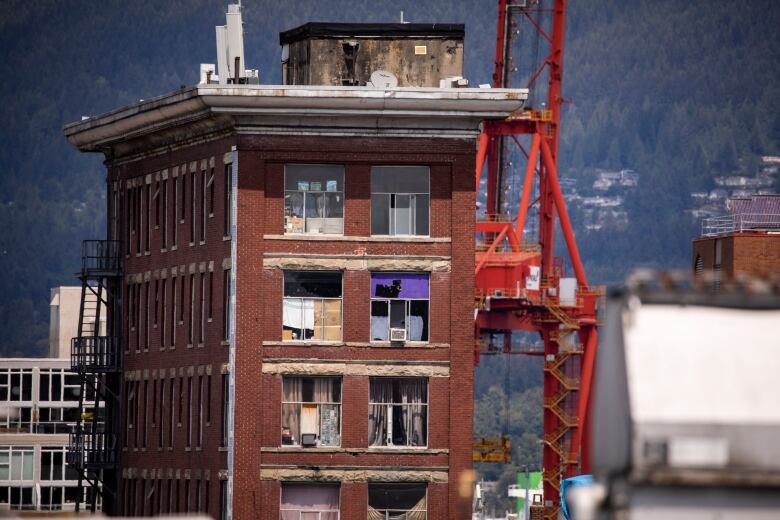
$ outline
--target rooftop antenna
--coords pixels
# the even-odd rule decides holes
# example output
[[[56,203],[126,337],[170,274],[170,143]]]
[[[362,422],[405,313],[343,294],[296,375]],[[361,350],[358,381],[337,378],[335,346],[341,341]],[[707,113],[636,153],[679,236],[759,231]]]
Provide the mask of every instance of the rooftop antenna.
[[[211,64],[202,64],[201,69],[201,83],[217,82],[221,85],[234,84],[260,83],[257,70],[246,69],[244,50],[242,11],[241,0],[237,0],[237,4],[229,4],[226,15],[226,25],[215,26],[216,36],[217,58],[216,70]]]

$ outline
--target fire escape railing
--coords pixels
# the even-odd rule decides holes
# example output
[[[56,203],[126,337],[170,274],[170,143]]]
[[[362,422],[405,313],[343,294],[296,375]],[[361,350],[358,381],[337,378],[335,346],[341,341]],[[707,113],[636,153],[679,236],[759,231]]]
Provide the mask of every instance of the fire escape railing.
[[[118,416],[122,366],[120,328],[117,323],[121,274],[120,241],[100,240],[83,241],[81,270],[78,275],[82,288],[77,336],[71,340],[71,368],[80,378],[79,410],[76,426],[70,436],[66,462],[78,472],[79,497],[84,497],[83,488],[88,487],[86,508],[95,513],[100,502],[105,508],[107,501],[116,498],[118,488],[119,434]],[[87,404],[84,398],[88,395],[94,395],[94,401]],[[75,505],[78,512],[80,505],[80,499]]]

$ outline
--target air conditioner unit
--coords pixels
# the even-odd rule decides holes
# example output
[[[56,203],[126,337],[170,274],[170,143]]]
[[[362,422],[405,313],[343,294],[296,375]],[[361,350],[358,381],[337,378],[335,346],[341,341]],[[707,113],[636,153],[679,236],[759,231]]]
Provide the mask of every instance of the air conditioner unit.
[[[302,433],[301,436],[301,445],[304,447],[312,447],[316,446],[316,441],[317,435],[313,433]]]
[[[406,341],[406,328],[390,328],[390,342],[402,342]]]
[[[493,292],[492,296],[498,298],[503,298],[504,296],[504,290],[502,289],[494,289]]]

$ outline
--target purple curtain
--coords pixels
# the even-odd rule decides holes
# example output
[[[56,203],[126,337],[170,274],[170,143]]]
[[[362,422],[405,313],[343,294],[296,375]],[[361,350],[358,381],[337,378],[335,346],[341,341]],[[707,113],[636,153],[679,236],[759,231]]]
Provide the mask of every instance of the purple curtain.
[[[429,299],[429,273],[373,273],[371,279],[371,298],[390,298]]]

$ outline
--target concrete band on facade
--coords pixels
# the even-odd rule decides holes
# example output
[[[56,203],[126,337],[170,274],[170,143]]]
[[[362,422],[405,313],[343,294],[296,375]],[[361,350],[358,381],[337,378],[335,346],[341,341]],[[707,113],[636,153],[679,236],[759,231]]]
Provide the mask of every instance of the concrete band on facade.
[[[446,468],[438,467],[429,468],[421,467],[414,467],[379,469],[371,467],[361,468],[357,467],[339,468],[331,466],[327,469],[311,469],[289,466],[280,467],[265,466],[260,469],[260,480],[266,480],[292,482],[414,482],[448,483],[449,474]]]
[[[451,258],[447,256],[412,256],[384,255],[307,255],[276,253],[264,253],[263,269],[302,270],[336,270],[359,271],[406,271],[449,272],[451,268]]]
[[[286,375],[337,375],[391,377],[450,377],[449,361],[436,362],[432,361],[419,362],[411,361],[377,361],[327,360],[308,362],[292,359],[263,359],[262,373]]]

